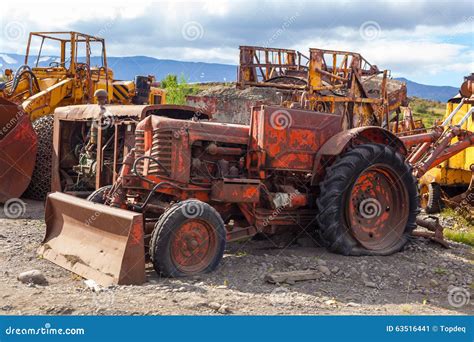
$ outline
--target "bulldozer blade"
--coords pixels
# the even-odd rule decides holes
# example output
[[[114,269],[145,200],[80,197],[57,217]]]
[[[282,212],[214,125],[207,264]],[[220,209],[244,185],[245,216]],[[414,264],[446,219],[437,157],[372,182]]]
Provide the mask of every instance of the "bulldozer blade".
[[[10,199],[20,197],[27,187],[30,182],[36,160],[37,144],[37,138],[29,118],[19,105],[2,98],[0,98],[0,203],[5,203]]]
[[[39,252],[44,258],[87,279],[91,279],[100,285],[107,286],[114,284],[122,285],[141,284],[145,281],[145,258],[142,214],[95,203],[66,194],[56,192],[48,195],[45,210],[46,234]]]

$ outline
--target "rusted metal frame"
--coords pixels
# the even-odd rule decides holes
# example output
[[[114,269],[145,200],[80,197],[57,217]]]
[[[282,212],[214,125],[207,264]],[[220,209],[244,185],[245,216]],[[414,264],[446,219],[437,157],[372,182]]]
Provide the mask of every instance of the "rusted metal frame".
[[[300,90],[305,90],[307,87],[304,85],[292,85],[277,83],[273,83],[267,82],[269,83],[253,82],[245,82],[246,85],[249,85],[263,87],[268,87],[293,90],[295,89]]]
[[[262,66],[256,53],[254,51],[254,57],[258,64],[254,65],[253,63],[249,65],[250,64],[246,64],[246,67],[254,66],[258,66],[258,68],[260,71],[261,76],[264,80],[268,79],[265,77],[265,72],[263,70],[261,66]],[[258,82],[258,78],[257,78],[256,82],[257,84]],[[248,81],[247,84],[249,84]]]
[[[468,120],[471,115],[472,117],[472,115],[474,111],[474,107],[471,107],[470,109],[459,122],[456,126],[462,127],[467,120]]]
[[[301,70],[301,69],[305,70],[309,69],[307,67],[302,65],[302,57],[304,57],[308,62],[306,63],[309,63],[309,58],[300,52],[298,50],[297,55],[298,57],[297,70]]]
[[[209,182],[209,187],[205,187],[198,185],[179,183],[174,179],[163,176],[151,175],[146,176],[140,175],[144,179],[139,179],[137,176],[130,173],[128,173],[121,178],[119,177],[120,186],[125,190],[129,190],[133,192],[135,190],[144,195],[143,200],[148,196],[151,191],[168,195],[180,200],[184,200],[190,198],[195,198],[206,202],[210,202],[211,185]],[[157,188],[155,187],[159,184],[164,184]],[[146,210],[146,205],[142,208]]]
[[[408,135],[400,137],[399,136],[400,139],[405,145],[408,148],[424,143],[428,143],[430,144],[437,140],[442,134],[444,129],[440,128],[435,128],[432,132],[416,134],[414,135]]]
[[[115,132],[114,135],[110,137],[106,143],[105,143],[101,149],[101,160],[100,158],[101,170],[105,169],[104,168],[104,160],[105,150],[108,146],[112,140],[115,140]],[[99,187],[101,187],[103,186],[102,181],[102,177],[100,177],[100,182]],[[115,158],[115,150],[114,152],[114,160]]]
[[[33,36],[44,37],[48,39],[60,41],[66,41],[70,40],[70,35],[74,35],[80,41],[84,41],[88,36],[91,41],[103,41],[104,39],[99,37],[87,34],[74,31],[60,31],[56,32],[31,32],[30,35]],[[55,35],[68,37],[67,38],[63,38],[55,36]]]
[[[256,228],[255,225],[255,221],[256,221],[254,212],[255,208],[255,205],[251,203],[237,203],[237,205],[240,211],[249,225]]]
[[[335,90],[340,89],[345,87],[345,85],[343,84],[340,84],[336,85],[332,85],[316,87],[313,87],[312,90],[314,92],[326,90]]]
[[[257,227],[251,226],[244,227],[236,226],[229,228],[226,224],[226,241],[229,242],[237,241],[242,239],[251,237],[257,234],[258,232],[256,228]]]
[[[346,78],[338,76],[336,73],[332,73],[321,69],[316,67],[315,70],[320,73],[324,75],[328,76],[334,79],[341,81],[345,83],[349,82],[350,81]],[[337,72],[337,71],[335,68],[334,70]]]
[[[39,49],[35,64],[35,67],[38,67],[39,61],[41,55],[44,42],[45,38],[43,37],[40,45],[40,49]]]
[[[282,52],[278,52],[278,64],[282,65],[280,64],[282,64],[281,53]],[[280,74],[282,71],[282,67],[280,67]]]
[[[341,62],[339,69],[342,69],[344,74],[344,78],[348,80],[349,71],[348,68],[348,56],[346,55],[345,54]]]
[[[344,55],[357,56],[362,59],[362,56],[358,53],[349,51],[339,50],[322,49],[314,48],[310,48],[310,52],[321,52],[327,54],[333,54]]]
[[[339,68],[337,66],[337,55],[334,54],[332,60],[332,73],[328,73],[331,74],[328,76],[331,76],[330,81],[332,83],[335,81],[333,80],[337,80],[337,73]],[[319,70],[319,72],[324,72],[324,70]]]
[[[76,63],[75,57],[76,59],[77,45],[75,40],[75,36],[71,33],[70,48],[71,49],[70,54],[70,65],[69,72],[73,75],[75,75]]]
[[[32,37],[32,33],[31,32],[28,39],[26,51],[24,64],[27,65],[28,63],[28,61],[30,49]]]
[[[98,119],[98,120],[97,139],[96,154],[97,152],[96,159],[96,180],[95,184],[97,190],[98,189],[102,186],[101,178],[102,170],[103,155],[102,151],[103,141],[103,134],[102,129],[100,129],[102,121],[102,117]]]
[[[189,136],[189,142],[191,147],[195,142],[200,141],[216,141],[222,143],[230,143],[242,145],[247,145],[248,141],[248,137],[242,138],[231,136],[226,135],[215,132],[211,132],[203,131],[199,131],[195,132],[191,132]]]
[[[400,115],[401,113],[400,108],[397,108],[396,110],[396,114],[395,121],[396,119],[395,128],[395,132],[393,133],[398,134],[399,130],[400,120]]]
[[[276,48],[269,47],[253,46],[249,46],[243,45],[239,47],[241,51],[242,50],[245,49],[255,51],[262,51],[266,50],[268,51],[277,52],[281,51],[287,53],[296,53],[297,51],[292,49]]]
[[[367,94],[359,74],[355,72],[352,72],[354,78],[353,81],[353,86],[355,87],[351,87],[351,91],[357,86],[359,89],[361,93],[362,97],[359,98],[364,99],[370,99],[370,98]],[[378,121],[379,119],[376,115],[377,109],[375,106],[375,102],[367,102],[370,106],[370,108],[372,112],[370,114],[376,118]],[[378,98],[379,102],[381,99],[381,103],[377,103],[383,105],[383,98]],[[354,93],[351,93],[352,96],[354,96]]]
[[[61,41],[60,46],[60,58],[61,64],[65,69],[66,52],[66,43],[65,41]]]
[[[474,145],[474,135],[470,135],[465,138],[446,148],[442,152],[437,155],[433,152],[433,156],[423,163],[420,169],[423,174],[430,169],[436,166],[454,156],[465,149]]]
[[[415,166],[417,177],[421,177],[429,170],[474,144],[474,134],[463,130],[450,130],[439,140],[434,148],[421,159]],[[460,140],[454,144],[450,145],[452,139],[457,136],[463,140]]]
[[[61,145],[62,143],[61,138],[61,133],[63,129],[62,125],[64,121],[61,121],[57,115],[54,115],[53,132],[53,146],[51,166],[51,191],[61,191],[60,165],[60,161],[61,161],[63,157],[61,153]]]
[[[430,149],[432,143],[430,142],[424,142],[420,147],[413,151],[413,152],[407,159],[410,164],[413,164],[419,161],[424,154]]]
[[[86,39],[86,56],[87,72],[88,92],[88,104],[93,98],[93,91],[91,73],[91,56],[90,41],[88,36]]]
[[[462,107],[465,101],[465,98],[462,98],[460,102],[456,107],[450,114],[443,122],[441,125],[441,126],[445,126],[449,124],[450,123],[452,119],[456,114]]]
[[[319,101],[330,102],[332,101],[337,103],[342,102],[366,103],[371,104],[382,104],[382,99],[378,98],[374,98],[354,97],[345,97],[335,96],[337,97],[329,96],[322,96],[314,94],[309,94],[308,96],[312,99]]]
[[[120,123],[115,123],[114,126],[114,145],[113,164],[113,175],[112,179],[113,183],[115,183],[117,179],[118,175],[117,169],[118,157],[118,143],[119,127],[118,127]]]
[[[265,60],[267,67],[266,65],[265,72],[265,79],[268,79],[269,77],[269,69],[268,64],[269,66],[268,57],[268,50],[265,50],[264,52],[265,56]]]
[[[211,186],[211,200],[221,203],[257,203],[260,198],[260,188],[261,184],[259,180],[249,179],[241,179],[237,182],[233,182],[232,179],[221,179],[223,180],[214,181]]]
[[[271,209],[259,207],[255,207],[254,214],[255,225],[258,231],[262,231],[264,227],[268,225],[281,226],[298,226],[305,222],[309,222],[313,221],[316,214],[316,210],[312,209],[306,209],[298,208],[294,209],[288,208],[283,208],[280,212],[275,215],[275,209]],[[269,217],[274,217],[274,219],[268,220]]]
[[[385,117],[386,124],[388,129],[390,129],[390,122],[388,106],[387,82],[387,70],[383,70],[383,78],[381,87],[382,107],[384,112],[383,114]]]
[[[105,40],[101,40],[102,48],[102,63],[105,70],[105,74],[106,88],[107,92],[109,89],[109,78],[107,60],[105,44]],[[99,80],[100,78],[100,69],[99,71]]]
[[[268,67],[266,66],[273,67],[277,67],[281,68],[286,67],[291,67],[296,65],[281,63],[261,63],[257,61],[257,63],[245,63],[245,67],[257,67],[261,66]]]
[[[290,68],[295,67],[297,71],[301,67],[295,64],[295,60],[291,65],[289,58],[290,54],[296,55],[296,51],[293,50],[270,48],[250,47],[242,46],[240,48],[241,63],[239,69],[239,75],[242,75],[244,68],[257,68],[260,72],[260,74],[264,81],[269,79],[274,70],[278,69],[280,73],[286,68]],[[245,51],[251,52],[251,60],[255,59],[257,63],[243,61],[243,56]],[[260,61],[259,54],[263,53],[265,57],[265,63]],[[248,84],[246,81],[242,80],[239,82]],[[256,84],[260,85],[261,84],[257,79]]]

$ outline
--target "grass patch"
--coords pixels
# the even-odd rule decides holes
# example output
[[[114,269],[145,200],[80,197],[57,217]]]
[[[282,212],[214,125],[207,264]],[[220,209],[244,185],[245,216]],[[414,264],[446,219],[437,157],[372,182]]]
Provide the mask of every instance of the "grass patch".
[[[454,220],[454,224],[450,227],[444,229],[444,236],[451,241],[460,242],[474,247],[474,223],[470,220],[467,219],[457,211],[450,208],[446,208],[441,212],[441,216],[446,218],[450,218]]]
[[[473,231],[467,232],[457,231],[450,229],[446,229],[442,232],[444,232],[445,239],[446,238],[450,240],[463,243],[474,247],[474,233]]]
[[[434,269],[434,273],[437,274],[442,275],[447,274],[447,270],[443,268],[437,267]]]

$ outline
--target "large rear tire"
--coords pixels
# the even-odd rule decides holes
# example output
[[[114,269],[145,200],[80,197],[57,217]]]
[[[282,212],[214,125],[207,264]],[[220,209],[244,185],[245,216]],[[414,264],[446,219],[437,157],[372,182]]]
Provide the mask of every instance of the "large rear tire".
[[[390,255],[402,249],[416,225],[416,217],[419,211],[419,200],[416,180],[412,174],[411,168],[401,155],[388,146],[377,144],[365,144],[356,147],[343,155],[327,170],[325,179],[320,183],[321,194],[317,200],[318,213],[317,220],[320,233],[331,251],[345,255]]]
[[[44,200],[46,196],[51,190],[51,177],[53,142],[53,131],[54,115],[47,115],[35,120],[32,124],[38,138],[38,147],[37,151],[36,162],[30,183],[24,194],[25,197],[37,200]]]
[[[194,199],[190,199],[175,204],[162,215],[156,224],[151,237],[150,248],[150,255],[155,271],[159,274],[169,277],[181,277],[210,272],[216,269],[223,255],[226,242],[226,233],[224,223],[219,213],[208,204]]]

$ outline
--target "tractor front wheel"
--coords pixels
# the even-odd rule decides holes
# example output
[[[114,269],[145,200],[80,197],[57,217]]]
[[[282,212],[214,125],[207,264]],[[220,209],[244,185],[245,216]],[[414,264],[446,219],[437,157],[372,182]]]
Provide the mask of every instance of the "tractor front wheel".
[[[441,186],[437,183],[430,183],[427,185],[423,184],[420,188],[421,208],[425,209],[426,213],[431,214],[440,213],[442,206],[442,193]]]
[[[219,213],[208,204],[194,199],[190,199],[175,204],[162,215],[156,224],[151,237],[150,248],[150,256],[156,272],[165,276],[172,277],[188,276],[213,271],[218,265],[223,255],[226,242],[226,233],[224,223]]]
[[[317,199],[318,213],[317,220],[321,235],[331,251],[346,255],[388,255],[401,250],[408,240],[408,237],[416,226],[416,216],[419,211],[419,200],[416,180],[412,174],[411,168],[401,155],[388,146],[377,144],[365,144],[356,147],[342,155],[327,171],[325,179],[320,184],[321,196]]]

